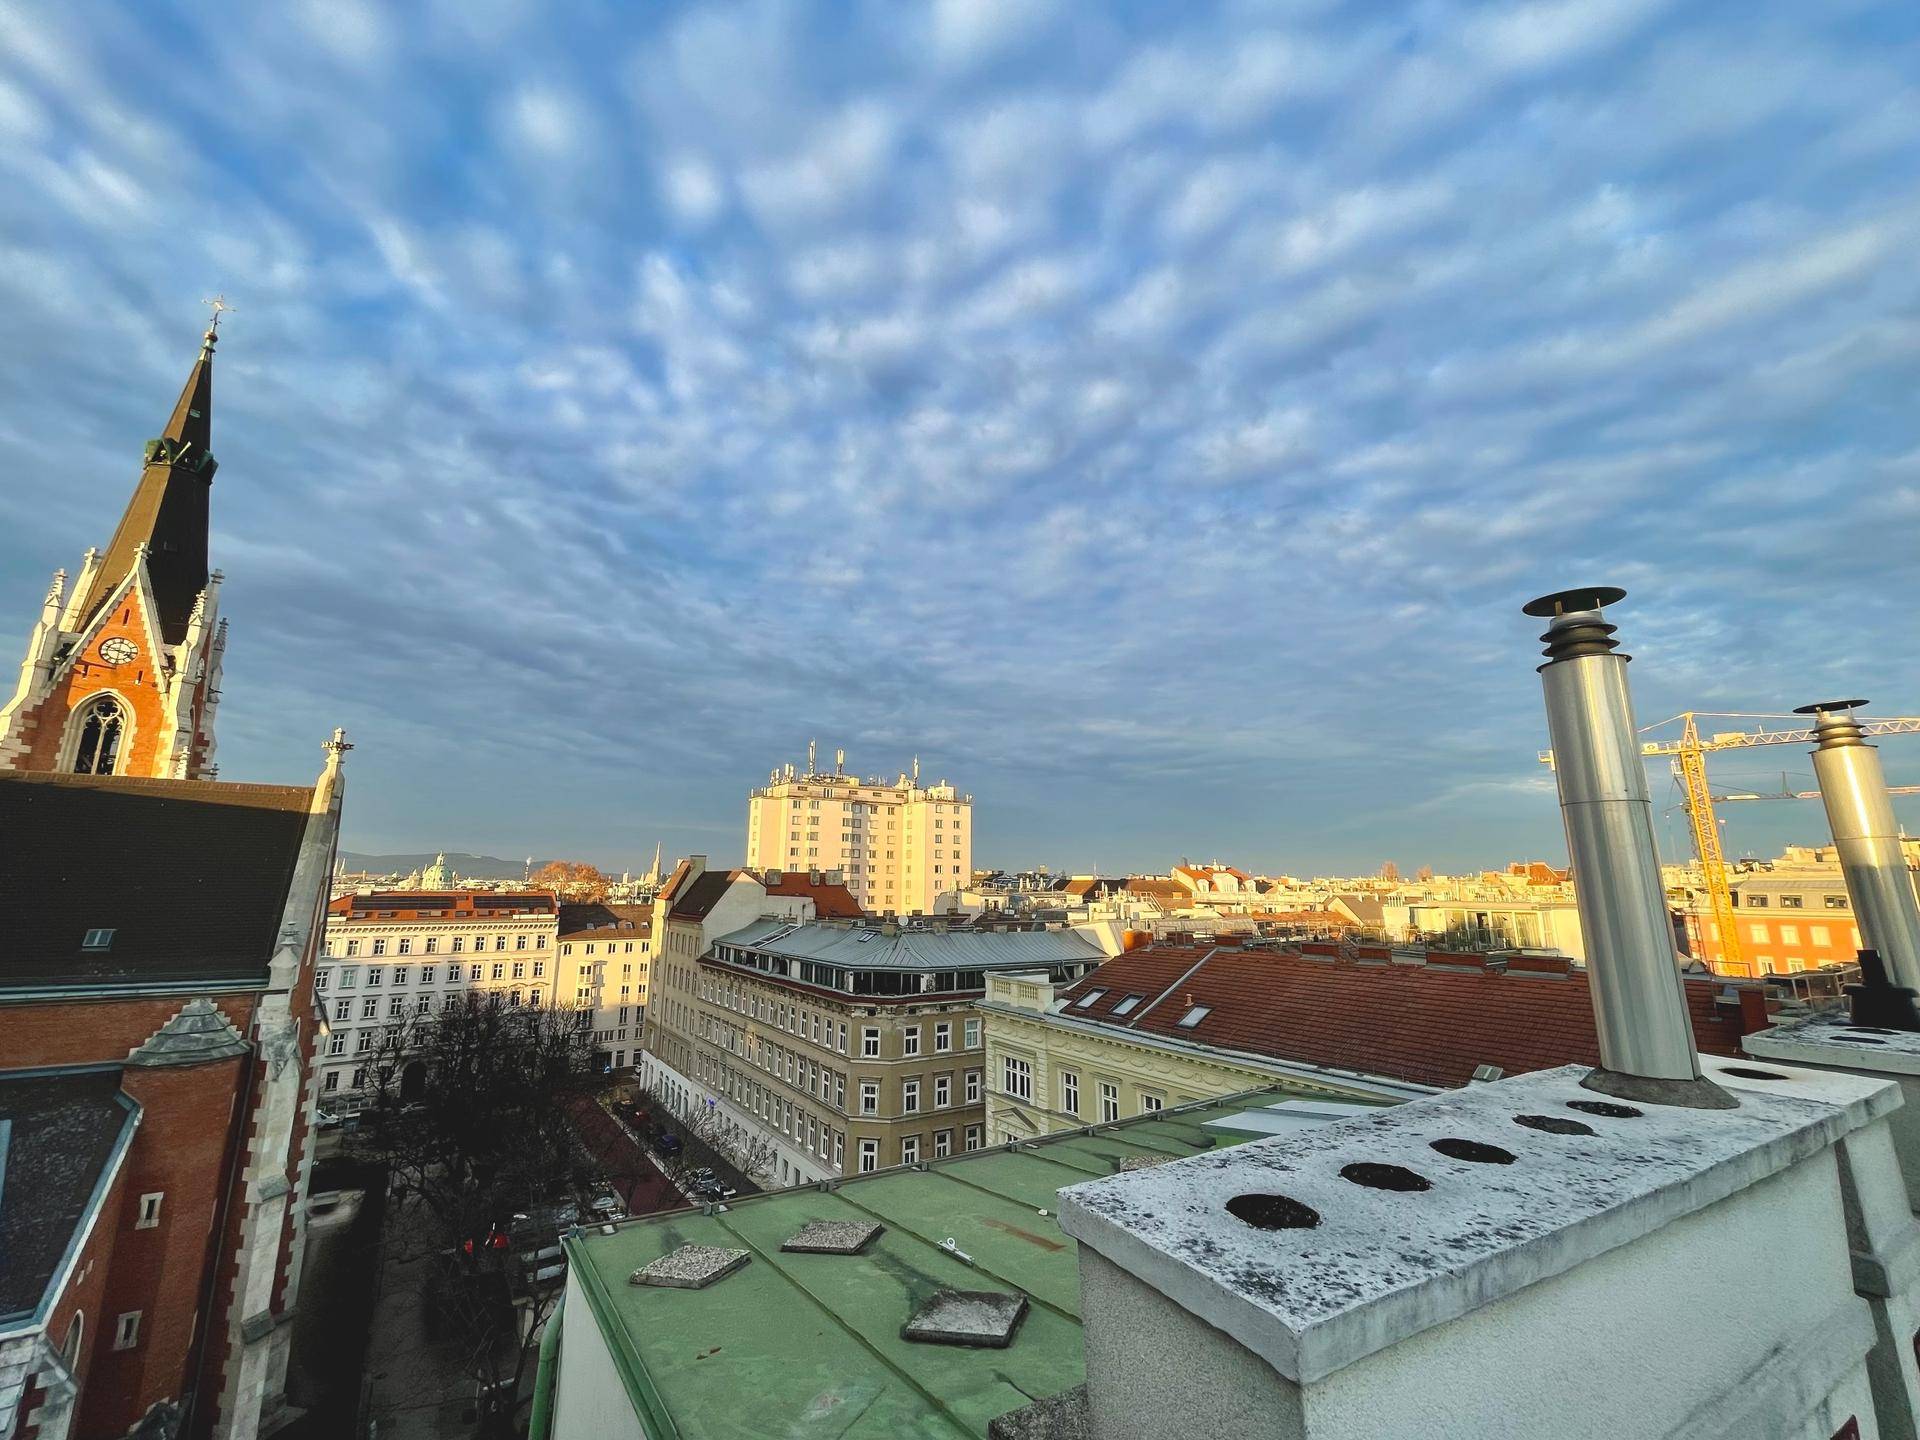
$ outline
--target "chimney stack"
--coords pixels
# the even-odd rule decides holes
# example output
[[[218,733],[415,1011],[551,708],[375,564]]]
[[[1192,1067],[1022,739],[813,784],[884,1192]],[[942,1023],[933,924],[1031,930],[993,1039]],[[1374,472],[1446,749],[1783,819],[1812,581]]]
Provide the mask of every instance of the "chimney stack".
[[[1853,698],[1798,707],[1795,713],[1815,716],[1813,764],[1864,949],[1878,950],[1894,986],[1920,990],[1920,909],[1905,862],[1877,748],[1866,743],[1861,726],[1850,712],[1868,702]]]
[[[1702,1076],[1674,945],[1654,834],[1652,811],[1626,675],[1627,655],[1619,654],[1601,607],[1624,599],[1624,590],[1591,586],[1541,597],[1524,606],[1524,614],[1549,619],[1542,677],[1556,780],[1575,881],[1577,906],[1587,945],[1589,978],[1602,1064],[1582,1083],[1589,1089],[1649,1103],[1728,1109],[1737,1102]]]

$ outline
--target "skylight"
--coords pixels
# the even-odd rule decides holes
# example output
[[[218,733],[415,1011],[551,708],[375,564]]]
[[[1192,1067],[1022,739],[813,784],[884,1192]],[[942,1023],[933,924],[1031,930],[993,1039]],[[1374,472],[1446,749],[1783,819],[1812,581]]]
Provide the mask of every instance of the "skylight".
[[[1075,1002],[1076,1008],[1089,1008],[1107,992],[1103,989],[1095,989],[1086,993]]]
[[[94,928],[86,931],[81,948],[85,951],[101,952],[110,950],[115,932],[114,928]]]
[[[1211,1007],[1203,1006],[1194,1006],[1188,1010],[1178,1023],[1179,1028],[1194,1028],[1211,1013]]]
[[[1117,1016],[1126,1015],[1136,1008],[1144,997],[1136,993],[1125,997],[1115,1005],[1111,1013]]]

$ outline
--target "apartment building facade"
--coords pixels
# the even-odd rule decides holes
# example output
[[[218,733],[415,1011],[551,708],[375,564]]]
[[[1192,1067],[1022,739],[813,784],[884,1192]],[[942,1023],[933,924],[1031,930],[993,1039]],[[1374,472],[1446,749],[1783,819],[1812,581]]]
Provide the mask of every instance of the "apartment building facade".
[[[562,973],[574,976],[574,1004],[587,995],[596,1006],[594,1021],[596,1047],[607,1055],[607,1064],[616,1070],[625,1068],[637,1055],[651,971],[654,908],[648,904],[622,905],[596,903],[560,906],[557,942]]]
[[[586,954],[582,940],[563,956],[559,943],[560,908],[552,892],[502,893],[463,891],[384,891],[340,896],[329,904],[324,949],[315,973],[315,1003],[327,1026],[316,1062],[322,1104],[336,1104],[368,1084],[367,1060],[387,1028],[461,1006],[469,995],[495,996],[512,1006],[574,1008],[581,1024],[611,1037],[595,1047],[600,1064],[609,1068],[634,1043],[613,1041],[618,1005],[607,1005],[610,959],[605,953]],[[424,1078],[424,1069],[402,1078],[402,1094]]]
[[[1836,862],[1822,863],[1810,858],[1737,873],[1731,878],[1734,912],[1749,975],[1786,974],[1855,962],[1861,940],[1842,872]],[[1687,949],[1717,973],[1726,967],[1719,926],[1703,890],[1689,886],[1677,907]]]
[[[770,776],[767,786],[750,791],[746,864],[749,869],[791,871],[840,870],[851,894],[868,913],[906,916],[935,913],[941,897],[967,888],[972,872],[972,797],[944,781],[922,786],[917,766],[891,783],[844,773],[840,760],[831,773],[817,773],[811,752],[806,774],[790,765]]]
[[[1105,954],[1085,937],[1064,929],[1010,932],[852,921],[794,924],[771,919],[719,936],[702,954],[670,958],[661,966],[642,1072],[683,1116],[708,1108],[733,1142],[759,1141],[772,1148],[771,1184],[804,1183],[972,1151],[985,1145],[985,1040],[979,1004],[991,974],[1034,973],[1067,983],[1097,966]]]

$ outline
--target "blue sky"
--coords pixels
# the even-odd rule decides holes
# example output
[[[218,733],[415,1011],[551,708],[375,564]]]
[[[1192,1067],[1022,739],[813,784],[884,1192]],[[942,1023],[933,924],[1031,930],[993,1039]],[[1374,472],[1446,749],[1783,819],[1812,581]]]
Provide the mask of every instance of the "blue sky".
[[[1920,531],[1920,8],[1906,5],[1549,0],[1528,4],[932,4],[642,6],[455,0],[187,7],[14,0],[0,54],[0,526],[0,642],[17,654],[51,570],[105,539],[194,351],[204,294],[233,301],[217,382],[214,551],[233,628],[219,741],[227,779],[302,779],[335,723],[354,737],[348,844],[645,861],[655,844],[737,858],[748,787],[817,736],[861,771],[894,773],[912,756],[976,794],[979,861],[1160,869],[1184,853],[1301,872],[1562,856],[1524,599],[1574,582],[1615,582],[1643,721],[1686,708],[1775,711],[1838,691],[1920,713],[1913,596]],[[1732,850],[1821,837],[1816,805],[1727,807]],[[1735,785],[1810,767],[1784,746],[1717,772]],[[1886,748],[1893,778],[1920,781],[1920,742]]]

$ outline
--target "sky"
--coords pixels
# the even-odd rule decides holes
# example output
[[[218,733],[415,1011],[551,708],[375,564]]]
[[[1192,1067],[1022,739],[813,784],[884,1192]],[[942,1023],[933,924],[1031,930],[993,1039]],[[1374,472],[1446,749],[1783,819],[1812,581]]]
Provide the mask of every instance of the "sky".
[[[230,301],[216,372],[213,552],[232,629],[218,725],[223,779],[308,781],[335,724],[349,729],[348,847],[572,856],[643,869],[655,848],[740,858],[748,789],[817,739],[866,775],[921,766],[975,796],[976,864],[1161,870],[1184,855],[1303,875],[1563,857],[1526,599],[1575,584],[1611,583],[1642,722],[1691,709],[1774,712],[1844,693],[1920,714],[1914,596],[1920,549],[1920,7],[1904,4],[1537,0],[1533,3],[909,3],[642,5],[485,0],[175,6],[0,0],[0,653],[20,653],[52,570],[105,541],[194,356],[207,295]],[[1825,838],[1817,803],[1724,806],[1732,853]],[[1713,762],[1726,786],[1812,788],[1801,747]],[[1671,779],[1651,772],[1666,855],[1687,853]],[[1920,738],[1884,748],[1893,781],[1920,783]]]

